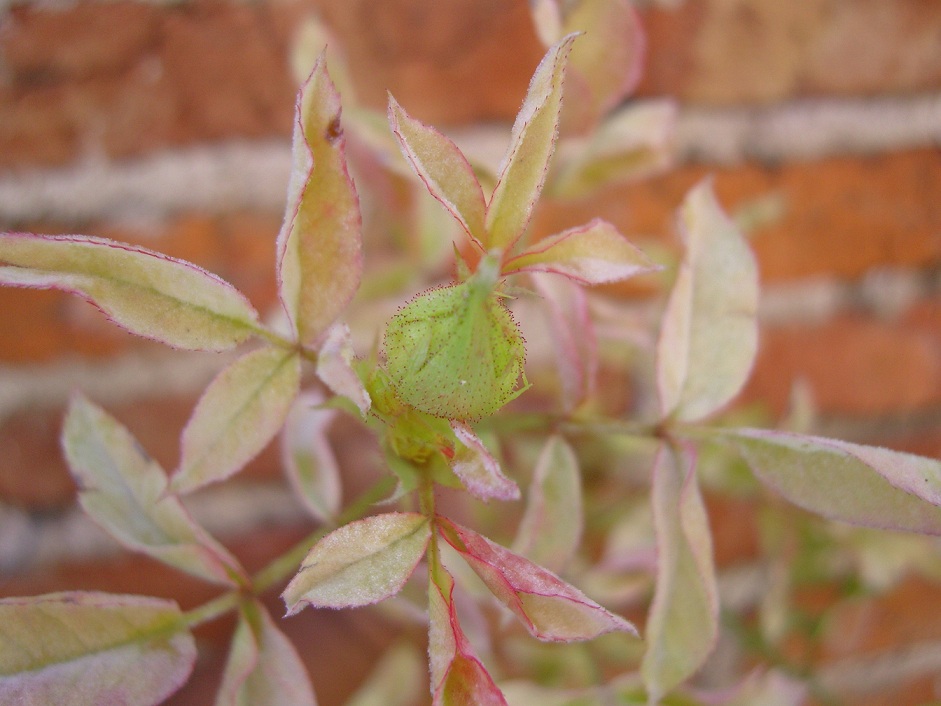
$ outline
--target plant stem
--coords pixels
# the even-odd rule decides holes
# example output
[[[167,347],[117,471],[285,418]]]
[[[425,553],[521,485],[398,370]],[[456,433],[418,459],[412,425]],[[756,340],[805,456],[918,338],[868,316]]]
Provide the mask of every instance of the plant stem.
[[[310,550],[311,546],[333,529],[363,517],[372,505],[388,495],[394,486],[395,479],[389,476],[381,479],[355,499],[335,520],[319,528],[272,561],[253,576],[251,581],[252,593],[258,596],[294,572]],[[187,625],[192,627],[214,619],[236,608],[244,594],[237,590],[232,590],[186,612],[183,617]]]
[[[240,599],[240,592],[233,590],[217,597],[189,611],[184,614],[184,619],[187,625],[191,628],[214,619],[234,609],[238,606]]]

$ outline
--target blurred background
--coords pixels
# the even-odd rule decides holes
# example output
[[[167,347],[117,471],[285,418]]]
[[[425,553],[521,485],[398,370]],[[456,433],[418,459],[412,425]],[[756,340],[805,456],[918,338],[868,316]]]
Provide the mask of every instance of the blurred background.
[[[760,355],[742,400],[772,423],[791,411],[795,388],[812,414],[811,432],[941,457],[941,4],[935,0],[649,0],[637,5],[648,43],[636,100],[671,98],[678,109],[667,162],[639,178],[543,208],[536,227],[553,232],[600,215],[643,243],[674,244],[673,213],[692,184],[711,174],[721,203],[750,231],[764,285]],[[317,12],[347,59],[358,105],[384,110],[388,90],[416,117],[446,128],[511,122],[542,52],[525,0],[12,0],[0,1],[0,229],[48,233],[86,233],[132,242],[195,262],[238,286],[262,312],[275,307],[273,256],[290,165],[292,115],[302,55],[295,51],[305,19]],[[120,555],[73,511],[74,488],[61,457],[58,437],[63,407],[72,388],[80,388],[124,422],[165,468],[176,465],[178,433],[220,358],[168,351],[115,329],[86,303],[52,292],[0,289],[0,596],[87,589],[172,596],[188,607],[208,598],[212,590],[135,556]],[[941,698],[941,589],[916,573],[901,573],[884,592],[835,607],[826,592],[808,597],[808,611],[831,621],[820,662],[889,648],[914,656],[854,703],[908,704]],[[277,450],[269,449],[215,500],[207,498],[193,510],[254,569],[309,530],[302,513],[281,487]],[[392,638],[389,629],[358,611],[315,615],[308,610],[286,627],[309,658],[323,706],[340,703]],[[710,505],[720,567],[746,564],[757,552],[747,506],[716,498]],[[194,681],[168,703],[207,704],[225,649],[212,646],[232,628],[224,620],[203,630],[204,649]],[[370,463],[368,449],[343,442],[342,428],[337,443],[342,464]]]

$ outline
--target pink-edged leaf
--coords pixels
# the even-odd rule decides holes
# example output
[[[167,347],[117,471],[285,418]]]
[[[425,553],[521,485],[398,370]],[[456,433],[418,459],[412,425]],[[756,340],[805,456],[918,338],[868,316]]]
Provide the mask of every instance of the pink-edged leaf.
[[[454,456],[449,463],[455,474],[472,494],[483,500],[495,499],[504,500],[514,500],[520,498],[520,491],[516,483],[502,472],[499,463],[469,426],[465,422],[451,421],[451,427],[458,442],[454,451]]]
[[[277,243],[280,297],[300,343],[314,347],[329,326],[345,308],[358,288],[362,270],[362,246],[361,219],[357,195],[346,166],[344,133],[341,125],[339,96],[327,73],[324,59],[322,55],[298,94],[293,141],[293,167],[289,185],[286,215]]]
[[[569,279],[554,277],[545,273],[530,273],[535,290],[540,294],[548,328],[552,337],[552,350],[561,387],[563,407],[569,411],[574,410],[595,392],[598,367],[598,343],[594,322],[590,314],[588,299],[584,288]]]
[[[316,706],[316,700],[308,673],[293,644],[280,630],[264,606],[256,601],[247,601],[241,606],[239,622],[231,643],[228,661],[214,706],[247,706],[255,704],[269,706]]]
[[[370,398],[361,380],[352,367],[354,355],[350,330],[347,324],[336,324],[327,331],[319,350],[316,369],[318,377],[336,394],[347,398],[354,403],[364,416],[371,405]]]
[[[388,117],[391,128],[397,139],[404,155],[430,192],[458,221],[470,237],[480,244],[484,238],[484,226],[486,211],[486,204],[481,186],[465,156],[451,140],[436,130],[410,117],[390,94],[389,99]]]
[[[905,453],[830,439],[785,432],[753,429],[734,429],[715,432],[734,443],[759,478],[793,503],[828,518],[866,526],[941,535],[941,462]]]
[[[680,459],[670,450],[661,447],[655,462],[651,497],[657,546],[657,580],[646,631],[647,650],[642,661],[641,674],[652,703],[657,703],[661,697],[684,681],[700,667],[713,648],[718,634],[718,595],[712,555],[711,535],[705,510],[696,479],[694,458]]]
[[[552,436],[546,442],[539,457],[528,492],[527,506],[522,519],[514,545],[514,551],[524,555],[539,565],[553,571],[561,571],[574,555],[581,540],[583,525],[582,491],[578,460],[568,443],[561,436]]]
[[[123,545],[187,572],[213,582],[229,585],[247,582],[247,576],[237,560],[192,519],[177,497],[167,492],[167,476],[160,466],[145,454],[130,432],[109,415],[80,395],[74,395],[65,417],[62,439],[65,456],[79,489],[78,500],[85,512]]]
[[[636,87],[641,77],[646,46],[646,39],[640,19],[630,0],[578,0],[564,18],[562,32],[585,32],[573,49],[569,61],[568,89],[579,99],[564,102],[562,117],[563,130],[587,131],[599,122],[608,112],[621,103]]]
[[[589,223],[543,239],[529,247],[526,251],[508,261],[503,268],[504,274],[524,271],[535,272],[549,272],[563,275],[583,284],[593,285],[621,280],[660,269],[638,248],[632,244],[611,224],[596,218]]]
[[[685,240],[686,251],[666,307],[657,348],[657,381],[663,417],[674,416],[683,421],[693,421],[709,415],[731,400],[739,391],[749,375],[757,348],[758,273],[754,256],[740,231],[721,209],[713,193],[710,182],[705,180],[692,189],[680,209],[679,229]]]
[[[453,598],[454,581],[443,567],[436,566],[429,584],[429,640],[430,684],[434,706],[507,706],[505,699],[491,677],[473,651],[459,624]]]
[[[350,523],[332,532],[315,544],[303,562],[298,573],[289,584],[282,595],[290,615],[296,613],[307,605],[314,607],[344,608],[374,604],[397,593],[409,578],[425,552],[431,533],[430,523],[425,516],[417,513],[385,513]]]
[[[298,393],[300,378],[300,359],[297,352],[273,347],[263,347],[241,356],[217,375],[198,402],[181,436],[181,462],[171,480],[170,487],[176,493],[189,493],[206,485],[226,479],[240,470],[272,440],[281,428],[289,410]]]
[[[153,598],[99,593],[69,592],[22,598],[0,599],[0,703],[21,706],[47,706],[51,704],[67,704],[71,706],[101,706],[105,704],[120,704],[124,706],[155,706],[179,689],[190,676],[196,656],[196,645],[175,602]]]
[[[339,467],[326,431],[338,414],[337,410],[319,408],[326,398],[318,390],[299,394],[287,416],[282,437],[282,458],[286,474],[296,494],[314,517],[323,522],[333,520],[340,509],[342,498],[342,487]]]
[[[586,138],[569,138],[560,141],[544,192],[550,197],[571,199],[585,197],[603,187],[632,181],[662,172],[675,161],[675,137],[678,107],[673,100],[661,99],[632,103],[618,110],[606,119]]]
[[[72,292],[90,301],[115,323],[133,333],[183,349],[220,351],[234,347],[259,329],[258,315],[244,296],[230,284],[191,263],[171,258],[156,252],[101,238],[74,235],[52,236],[0,232],[0,284],[43,289],[52,288]]]
[[[634,626],[624,619],[608,611],[546,569],[468,529],[443,518],[438,518],[444,539],[459,552],[495,596],[520,619],[532,635],[541,640],[566,642],[590,639],[612,631],[625,631],[637,634]]]
[[[488,204],[486,219],[487,238],[484,247],[507,250],[520,238],[528,223],[546,177],[549,161],[557,139],[564,73],[567,59],[576,35],[572,34],[563,38],[547,52],[534,73],[526,97],[513,125],[509,147],[498,171],[498,181]]]

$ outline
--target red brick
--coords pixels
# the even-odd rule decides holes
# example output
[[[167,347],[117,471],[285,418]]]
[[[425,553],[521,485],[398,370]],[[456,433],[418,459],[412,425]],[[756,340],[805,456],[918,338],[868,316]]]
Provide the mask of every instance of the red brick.
[[[823,323],[770,328],[761,332],[759,353],[752,376],[742,395],[742,401],[764,404],[777,415],[785,410],[792,385],[800,378],[810,384],[815,403],[822,414],[852,415],[860,417],[871,415],[898,415],[934,405],[941,401],[941,341],[938,337],[939,329],[929,333],[904,323],[881,320],[859,314],[844,314]]]
[[[0,35],[0,53],[7,65],[9,79],[0,88],[0,167],[61,164],[87,152],[126,157],[211,139],[289,137],[296,87],[288,69],[289,47],[300,17],[313,7],[305,2],[258,5],[209,0],[158,7],[125,1],[103,4],[87,0],[65,8],[17,7],[10,11]],[[383,110],[390,88],[417,115],[439,123],[512,118],[521,103],[530,74],[541,55],[523,0],[508,5],[454,0],[450,3],[404,0],[391,4],[322,2],[325,17],[332,23],[352,60],[363,102]]]
[[[537,216],[536,230],[544,234],[581,224],[596,216],[608,218],[629,236],[650,237],[673,233],[674,213],[688,190],[702,178],[713,175],[720,203],[732,214],[760,198],[772,197],[781,200],[785,211],[777,221],[756,228],[752,242],[759,260],[763,283],[768,283],[822,275],[855,279],[874,266],[929,267],[941,261],[941,210],[937,207],[941,194],[941,153],[931,148],[870,157],[835,157],[813,161],[765,165],[752,162],[737,166],[707,167],[700,165],[683,166],[659,177],[622,187],[613,187],[592,198],[569,204],[547,204]]]
[[[0,166],[64,163],[90,150],[121,158],[174,145],[232,137],[256,138],[290,134],[295,85],[287,69],[287,36],[276,30],[267,7],[206,0],[161,8],[126,1],[111,3],[83,2],[67,8],[17,7],[9,11],[0,36],[0,51],[7,65],[9,78],[0,91]]]
[[[418,118],[438,124],[511,119],[520,108],[530,77],[544,50],[535,37],[526,3],[519,0],[496,2],[492,0],[397,0],[378,4],[367,0],[354,0],[342,3],[323,0],[322,5],[324,18],[335,30],[349,56],[360,97],[364,103],[385,111],[388,90]]]
[[[938,48],[938,34],[941,29],[941,5],[923,0],[899,0],[888,3],[877,0],[813,0],[797,3],[782,3],[771,0],[690,0],[673,9],[655,8],[644,12],[651,48],[645,76],[640,88],[641,94],[675,95],[689,102],[716,105],[733,105],[779,101],[799,96],[818,95],[856,96],[934,90],[941,86],[941,52]]]

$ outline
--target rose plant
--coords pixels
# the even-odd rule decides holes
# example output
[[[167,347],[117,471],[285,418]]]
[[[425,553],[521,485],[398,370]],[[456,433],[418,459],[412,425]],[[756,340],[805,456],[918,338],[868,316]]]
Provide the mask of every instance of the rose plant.
[[[197,656],[192,627],[234,610],[239,616],[216,704],[313,705],[315,694],[298,653],[258,597],[278,585],[288,612],[375,605],[425,582],[423,613],[428,625],[429,690],[433,704],[718,704],[799,703],[805,689],[797,677],[772,667],[719,692],[697,687],[694,677],[712,652],[720,634],[720,596],[702,484],[730,482],[742,459],[759,481],[803,509],[846,524],[941,535],[941,465],[935,460],[789,431],[737,426],[725,411],[748,377],[757,348],[758,270],[746,240],[704,181],[690,192],[677,213],[683,249],[675,269],[664,269],[602,219],[532,241],[527,230],[541,192],[574,196],[662,162],[661,134],[636,128],[653,114],[668,122],[670,107],[618,106],[636,83],[643,37],[629,4],[591,0],[565,5],[548,0],[533,4],[536,24],[547,45],[497,167],[411,115],[390,96],[387,132],[365,151],[398,176],[410,169],[414,183],[437,201],[455,236],[452,280],[431,282],[385,322],[377,348],[356,351],[346,316],[363,277],[363,236],[358,194],[347,164],[347,139],[368,141],[376,127],[362,108],[341,119],[340,99],[322,54],[298,94],[286,215],[275,245],[277,280],[286,326],[268,325],[235,287],[196,266],[149,250],[95,237],[0,233],[0,282],[10,286],[63,289],[89,300],[121,328],[180,349],[217,351],[246,348],[211,381],[181,435],[179,465],[167,474],[114,418],[79,393],[71,398],[61,440],[83,509],[123,545],[221,587],[218,598],[185,613],[172,600],[76,591],[0,600],[0,704],[158,704],[186,682]],[[288,478],[319,526],[310,538],[252,575],[186,512],[186,495],[232,477],[280,433]],[[588,288],[637,277],[668,286],[655,331],[652,379],[658,405],[631,415],[608,409],[595,381],[612,356],[596,320],[610,300]],[[343,506],[326,426],[339,413],[357,419],[380,443],[388,473],[364,496]],[[480,523],[501,534],[500,507],[526,496],[509,548],[449,510],[456,503],[492,502]],[[355,703],[409,704],[416,700],[395,666],[366,685]],[[527,366],[526,320],[547,316],[555,371]],[[628,608],[651,593],[643,634],[628,620],[586,595],[588,589]],[[546,648],[519,640],[508,619],[523,628]],[[609,648],[577,652],[571,644],[596,640]],[[563,88],[575,96],[563,111]]]

